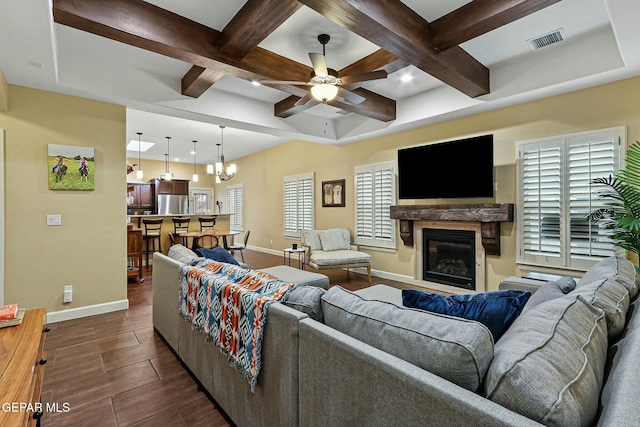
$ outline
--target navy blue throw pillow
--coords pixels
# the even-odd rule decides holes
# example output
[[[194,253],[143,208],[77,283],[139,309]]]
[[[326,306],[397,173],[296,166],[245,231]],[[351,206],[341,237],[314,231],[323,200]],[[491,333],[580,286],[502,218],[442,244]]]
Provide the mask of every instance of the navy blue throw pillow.
[[[477,321],[484,324],[491,332],[496,343],[499,339],[519,315],[531,295],[529,291],[507,290],[495,291],[475,294],[455,295],[447,296],[408,289],[403,289],[402,293],[403,305],[410,308],[416,308],[428,311]]]
[[[220,246],[216,246],[215,248],[209,249],[200,248],[196,250],[198,254],[206,258],[211,259],[215,261],[239,265],[235,258],[229,254],[229,252]]]

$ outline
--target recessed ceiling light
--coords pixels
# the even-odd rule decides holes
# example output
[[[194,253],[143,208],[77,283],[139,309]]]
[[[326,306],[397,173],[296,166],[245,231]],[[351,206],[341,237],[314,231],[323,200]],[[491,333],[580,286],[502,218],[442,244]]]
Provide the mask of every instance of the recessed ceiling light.
[[[404,82],[408,82],[412,80],[413,78],[413,76],[409,74],[405,74],[401,76],[401,81]]]
[[[255,81],[252,81],[252,84],[255,86],[261,86],[261,83],[257,81],[253,80]]]
[[[148,150],[150,148],[156,144],[151,142],[140,141],[140,152],[144,152]],[[131,140],[127,145],[127,151],[138,151],[138,140]]]

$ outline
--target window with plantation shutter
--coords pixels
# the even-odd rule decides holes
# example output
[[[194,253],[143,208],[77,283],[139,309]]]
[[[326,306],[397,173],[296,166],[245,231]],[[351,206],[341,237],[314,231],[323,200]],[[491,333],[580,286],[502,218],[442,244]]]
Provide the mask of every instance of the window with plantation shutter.
[[[355,231],[354,240],[356,244],[376,247],[395,248],[395,223],[390,216],[390,206],[395,205],[395,166],[393,162],[376,164],[355,167]]]
[[[518,143],[518,201],[517,205],[518,237],[518,263],[561,268],[586,269],[598,260],[615,254],[615,248],[608,238],[608,233],[597,224],[592,224],[584,217],[590,212],[602,206],[605,202],[598,200],[598,193],[592,183],[593,178],[607,177],[616,173],[620,166],[621,146],[626,146],[624,127],[608,129]]]
[[[232,230],[243,231],[243,187],[242,183],[237,185],[231,185],[226,188],[226,201],[228,208],[227,210],[230,215],[230,227]]]
[[[300,230],[312,230],[314,227],[314,199],[313,195],[314,179],[314,174],[304,174],[292,176],[284,177],[284,233],[285,237],[300,238]]]

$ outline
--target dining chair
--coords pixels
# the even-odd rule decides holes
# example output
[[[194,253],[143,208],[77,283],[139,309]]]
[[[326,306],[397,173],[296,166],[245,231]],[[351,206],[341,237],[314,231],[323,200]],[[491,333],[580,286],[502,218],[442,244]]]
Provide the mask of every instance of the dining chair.
[[[215,235],[204,235],[197,237],[194,247],[195,246],[196,248],[211,249],[215,247],[218,246],[218,239]]]
[[[247,243],[249,238],[250,232],[250,230],[247,230],[244,237],[244,242],[241,244],[233,244],[228,247],[229,252],[233,255],[235,250],[239,250],[241,254],[242,261],[244,264],[244,259],[243,250],[247,247]]]

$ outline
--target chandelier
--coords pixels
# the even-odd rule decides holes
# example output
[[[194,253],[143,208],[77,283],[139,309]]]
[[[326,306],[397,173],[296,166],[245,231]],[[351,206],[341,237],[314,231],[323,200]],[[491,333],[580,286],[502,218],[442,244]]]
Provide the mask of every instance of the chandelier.
[[[215,173],[215,182],[218,183],[229,180],[235,175],[236,171],[236,164],[231,164],[225,167],[224,156],[224,130],[225,126],[220,125],[221,133],[221,143],[216,144],[218,149],[218,160],[215,164],[215,170],[213,165],[207,165],[207,174],[212,175]]]

